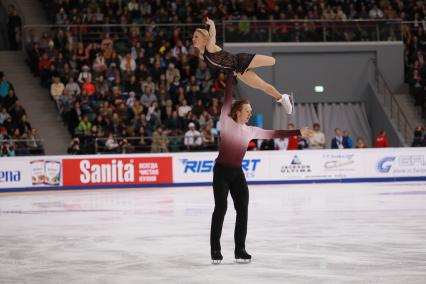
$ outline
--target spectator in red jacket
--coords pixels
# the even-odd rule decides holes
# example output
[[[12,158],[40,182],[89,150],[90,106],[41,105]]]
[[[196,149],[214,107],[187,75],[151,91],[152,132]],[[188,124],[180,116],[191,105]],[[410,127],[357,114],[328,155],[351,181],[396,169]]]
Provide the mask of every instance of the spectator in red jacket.
[[[96,92],[96,88],[94,84],[93,84],[89,78],[87,78],[85,82],[82,86],[82,88],[89,97],[90,97]]]
[[[214,94],[218,96],[224,92],[226,85],[226,81],[225,74],[222,72],[220,72],[218,78],[215,79],[213,83],[212,89],[211,90]]]
[[[298,146],[299,140],[298,136],[292,136],[288,137],[288,143],[287,150],[298,150]],[[295,130],[295,125],[291,123],[289,123],[288,126],[288,130]]]
[[[377,148],[382,148],[389,147],[389,144],[387,139],[386,134],[384,130],[381,130],[378,136],[375,140],[375,144],[374,147]]]
[[[257,139],[254,139],[249,142],[247,150],[250,151],[256,151],[257,149]]]
[[[51,59],[48,58],[48,54],[46,53],[44,53],[40,59],[38,64],[38,68],[40,76],[40,81],[42,85],[43,86],[48,87],[48,81],[50,80],[51,74],[51,67],[52,63]]]

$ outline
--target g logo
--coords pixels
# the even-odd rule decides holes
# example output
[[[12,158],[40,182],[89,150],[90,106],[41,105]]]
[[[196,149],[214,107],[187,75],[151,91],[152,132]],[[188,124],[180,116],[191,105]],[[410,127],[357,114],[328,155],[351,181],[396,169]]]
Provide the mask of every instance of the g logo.
[[[377,165],[377,170],[382,173],[389,173],[390,170],[392,166],[392,164],[391,162],[395,161],[396,158],[394,157],[386,157],[380,160],[379,161]]]

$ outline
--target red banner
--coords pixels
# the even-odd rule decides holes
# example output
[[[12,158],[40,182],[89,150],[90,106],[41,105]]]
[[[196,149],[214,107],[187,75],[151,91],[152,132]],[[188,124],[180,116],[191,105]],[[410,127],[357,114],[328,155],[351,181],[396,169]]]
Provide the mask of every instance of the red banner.
[[[102,185],[142,184],[173,183],[172,166],[172,157],[147,157],[145,158],[99,158],[77,159],[63,159],[63,186]]]

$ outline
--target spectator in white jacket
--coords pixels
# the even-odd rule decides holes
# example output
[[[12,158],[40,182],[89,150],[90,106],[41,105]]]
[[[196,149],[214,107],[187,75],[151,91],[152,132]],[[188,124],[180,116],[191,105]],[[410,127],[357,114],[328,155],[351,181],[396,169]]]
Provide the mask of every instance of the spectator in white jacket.
[[[314,123],[313,126],[313,136],[308,139],[310,139],[310,143],[309,144],[311,149],[324,149],[325,147],[325,137],[324,133],[320,131],[320,127],[319,123]]]
[[[119,147],[119,144],[115,137],[114,137],[112,133],[110,133],[105,143],[106,149],[110,152],[117,152]]]
[[[192,122],[188,124],[189,129],[185,134],[184,140],[184,144],[188,150],[193,150],[199,148],[202,144],[202,136],[200,132],[195,129],[195,124]]]
[[[64,92],[66,92],[69,96],[73,98],[80,94],[81,93],[81,89],[78,83],[73,80],[75,79],[71,76],[68,81],[65,87]]]
[[[180,118],[184,118],[188,112],[192,110],[192,108],[190,105],[189,107],[185,98],[182,102],[182,103],[178,108],[178,114]]]
[[[61,82],[59,77],[53,77],[53,81],[51,85],[50,92],[50,93],[52,97],[55,101],[57,104],[59,109],[59,105],[58,103],[59,99],[62,95],[64,91],[65,87],[63,83]]]

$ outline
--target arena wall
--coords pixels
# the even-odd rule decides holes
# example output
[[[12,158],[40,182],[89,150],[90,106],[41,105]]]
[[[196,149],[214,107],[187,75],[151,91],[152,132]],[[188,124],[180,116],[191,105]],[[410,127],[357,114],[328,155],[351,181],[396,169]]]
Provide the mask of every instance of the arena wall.
[[[256,69],[259,75],[282,91],[294,91],[295,99],[297,103],[322,102],[353,102],[366,101],[368,94],[368,85],[375,82],[375,67],[376,63],[393,92],[399,91],[404,82],[404,67],[403,56],[404,46],[402,42],[357,42],[355,43],[246,43],[240,44],[234,43],[224,44],[227,50],[234,53],[247,52],[268,55],[276,57],[276,65],[272,68],[268,67]],[[264,127],[272,128],[273,101],[267,98],[259,91],[254,90],[241,83],[238,88],[243,97],[250,99],[256,107],[255,112],[264,114]],[[315,93],[313,88],[318,85],[324,86],[324,93]]]
[[[157,187],[211,185],[216,152],[189,152],[157,154],[64,156],[50,156],[3,158],[0,167],[0,192],[81,189]],[[387,148],[381,149],[312,150],[294,151],[253,151],[247,153],[242,166],[249,184],[276,184],[299,183],[342,182],[369,182],[426,180],[426,148]]]

